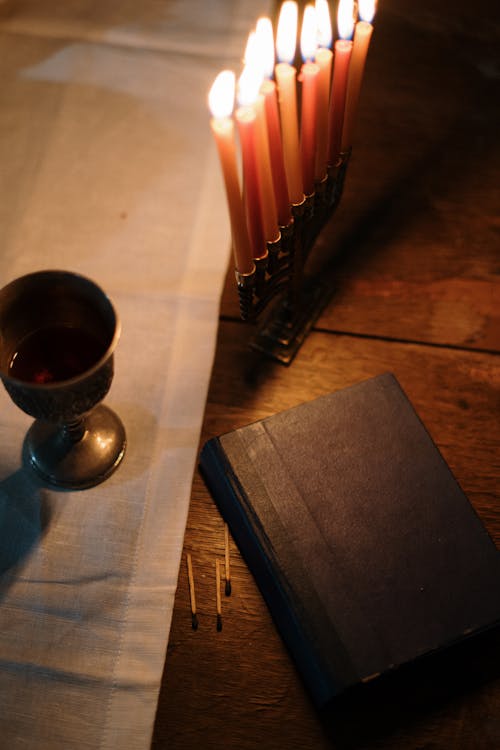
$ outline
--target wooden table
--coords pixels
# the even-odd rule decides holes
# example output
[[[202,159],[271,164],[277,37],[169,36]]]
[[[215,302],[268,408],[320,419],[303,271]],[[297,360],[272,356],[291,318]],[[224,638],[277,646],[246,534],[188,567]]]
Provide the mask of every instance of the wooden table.
[[[218,345],[206,410],[202,440],[385,371],[394,371],[496,544],[500,546],[499,416],[500,354],[498,219],[500,206],[498,0],[485,0],[479,5],[463,0],[422,1],[381,0],[364,82],[355,144],[341,207],[320,237],[316,256],[334,259],[334,280],[332,300],[289,369],[262,359],[246,347],[253,328],[239,321],[232,270],[223,295]],[[224,555],[223,521],[197,472],[194,485],[153,744],[155,750],[203,749],[406,748],[491,750],[500,747],[500,647],[498,637],[491,637],[481,655],[444,667],[453,670],[451,685],[427,677],[411,693],[386,695],[376,704],[342,711],[333,723],[321,719],[312,707],[245,563],[231,540],[232,595],[222,601],[223,630],[217,633],[215,607],[215,559]],[[192,630],[185,553],[192,553],[199,619],[198,631]]]

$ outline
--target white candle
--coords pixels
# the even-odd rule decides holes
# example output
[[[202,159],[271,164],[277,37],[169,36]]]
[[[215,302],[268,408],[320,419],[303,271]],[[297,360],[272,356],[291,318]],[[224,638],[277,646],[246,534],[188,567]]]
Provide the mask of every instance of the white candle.
[[[262,211],[260,169],[259,165],[261,160],[261,145],[256,110],[254,103],[258,94],[259,82],[251,69],[246,65],[238,81],[238,99],[240,105],[235,114],[235,118],[238,126],[242,155],[245,204],[247,215],[247,223],[253,257],[259,258],[265,255],[267,249]]]
[[[301,50],[304,61],[301,70],[300,79],[302,86],[301,126],[300,139],[302,173],[304,194],[309,195],[314,192],[315,160],[316,162],[318,82],[320,71],[319,65],[310,61],[315,57],[317,43],[316,38],[317,24],[314,6],[308,4],[305,9],[301,37]]]
[[[352,37],[354,25],[354,7],[353,0],[340,0],[337,16],[337,22],[340,39],[335,42],[333,74],[329,113],[328,158],[328,163],[333,166],[337,163],[342,147],[342,135],[345,113],[345,105],[350,62],[352,51]]]
[[[278,86],[278,96],[281,120],[284,160],[290,199],[293,204],[299,204],[304,200],[301,167],[296,92],[296,69],[291,64],[295,57],[298,12],[297,3],[292,0],[286,0],[282,5],[278,22],[277,39],[277,54],[280,61],[275,68],[275,73]]]
[[[262,17],[257,20],[256,31],[258,55],[262,65],[265,79],[261,87],[260,92],[264,98],[265,117],[268,140],[270,162],[278,222],[279,226],[287,226],[291,220],[291,209],[284,161],[278,103],[277,88],[272,78],[275,62],[273,29],[271,20],[266,17]]]
[[[262,20],[259,26],[260,31],[251,32],[249,36],[245,56],[245,70],[248,76],[252,77],[250,89],[250,95],[246,95],[246,101],[254,108],[256,115],[257,143],[257,169],[263,231],[266,242],[276,241],[279,237],[278,221],[270,156],[270,150],[264,96],[259,92],[264,76],[263,56],[266,50],[262,48],[263,41]]]
[[[354,128],[360,92],[368,50],[373,30],[372,21],[375,10],[375,0],[359,0],[359,15],[361,20],[356,25],[354,35],[352,52],[349,70],[345,110],[345,116],[342,135],[342,151],[346,150],[352,146]]]
[[[318,31],[318,40],[319,46],[316,52],[315,61],[320,69],[318,80],[317,103],[317,138],[315,172],[315,179],[320,182],[326,174],[328,139],[328,116],[331,73],[333,54],[330,48],[332,41],[332,30],[328,4],[327,0],[316,0],[316,12]]]
[[[218,150],[224,180],[229,211],[232,237],[232,244],[236,269],[241,273],[250,273],[254,267],[247,228],[244,206],[242,199],[238,173],[234,127],[234,123],[231,116],[233,108],[235,84],[234,75],[231,71],[223,71],[215,80],[209,94],[209,106],[212,114],[211,127]]]
[[[242,155],[245,205],[246,209],[248,231],[250,239],[252,258],[259,258],[265,255],[266,248],[261,210],[257,165],[258,157],[258,147],[256,117],[254,108],[250,106],[243,106],[236,109],[235,118],[238,126]]]

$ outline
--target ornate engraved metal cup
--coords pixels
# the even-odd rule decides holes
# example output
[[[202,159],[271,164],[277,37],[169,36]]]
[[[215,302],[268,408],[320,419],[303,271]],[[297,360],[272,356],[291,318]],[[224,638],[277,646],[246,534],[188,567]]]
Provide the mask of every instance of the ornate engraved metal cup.
[[[104,292],[91,280],[75,273],[56,270],[34,272],[16,279],[0,290],[0,378],[14,403],[35,419],[26,436],[24,446],[25,460],[47,484],[62,488],[84,489],[105,480],[117,467],[123,458],[126,444],[125,430],[118,415],[100,403],[110,388],[113,376],[113,354],[120,335],[120,323],[114,307]]]

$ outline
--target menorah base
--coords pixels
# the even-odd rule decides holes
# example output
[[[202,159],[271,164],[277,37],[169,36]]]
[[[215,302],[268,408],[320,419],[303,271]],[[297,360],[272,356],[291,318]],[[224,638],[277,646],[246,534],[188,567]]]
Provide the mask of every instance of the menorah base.
[[[331,278],[308,278],[304,271],[305,263],[322,229],[331,218],[341,199],[351,149],[341,153],[334,167],[329,167],[327,176],[317,184],[314,193],[305,197],[302,202],[292,206],[293,220],[285,227],[281,227],[279,240],[266,245],[266,253],[258,257],[252,271],[244,274],[236,271],[241,319],[249,321],[256,320],[270,303],[281,295],[280,300],[271,307],[268,316],[264,318],[250,344],[252,348],[285,365],[290,364],[313,325],[330,299],[332,289]]]
[[[314,283],[310,283],[301,290],[300,304],[292,308],[287,297],[278,301],[271,310],[269,315],[262,321],[250,343],[250,347],[283,364],[287,365],[291,363],[312,327],[328,303],[332,293],[332,288],[330,284],[323,283],[315,278]]]

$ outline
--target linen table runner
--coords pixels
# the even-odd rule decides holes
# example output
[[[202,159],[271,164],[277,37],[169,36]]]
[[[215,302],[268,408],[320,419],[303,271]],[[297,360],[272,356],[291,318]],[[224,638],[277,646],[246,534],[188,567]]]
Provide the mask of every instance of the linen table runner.
[[[0,397],[0,746],[10,749],[144,748],[149,746],[166,649],[198,442],[215,344],[219,299],[229,255],[229,224],[220,170],[208,123],[207,94],[215,75],[226,66],[238,71],[246,37],[267,2],[176,0],[121,1],[4,0],[0,5],[0,286],[20,275],[47,267],[72,270],[91,277],[109,293],[122,320],[122,336],[115,356],[115,377],[106,401],[120,416],[126,427],[128,443],[125,461],[103,485],[81,492],[49,491],[21,466],[22,442],[32,420],[13,405],[3,388]]]

